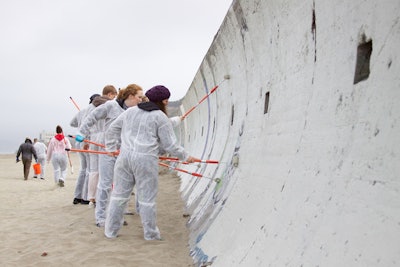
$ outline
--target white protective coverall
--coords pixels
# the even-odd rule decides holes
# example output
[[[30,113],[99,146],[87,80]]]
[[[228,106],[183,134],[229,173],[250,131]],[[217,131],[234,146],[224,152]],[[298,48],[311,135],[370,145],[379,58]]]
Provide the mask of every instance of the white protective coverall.
[[[48,145],[47,155],[47,159],[48,163],[51,159],[52,163],[54,172],[54,179],[55,183],[60,183],[60,182],[64,183],[66,178],[67,172],[68,155],[66,149],[71,149],[71,144],[69,140],[65,138],[62,134],[58,134],[52,137]]]
[[[153,102],[149,102],[140,104],[127,110],[118,117],[110,126],[106,133],[106,150],[112,152],[118,149],[119,140],[121,140],[120,153],[116,161],[114,171],[114,188],[112,192],[108,209],[105,225],[105,236],[109,238],[115,238],[123,223],[123,214],[126,206],[130,198],[132,190],[136,182],[136,194],[141,220],[143,227],[145,240],[157,240],[161,239],[160,233],[156,223],[156,198],[158,190],[158,156],[160,150],[166,151],[182,160],[186,160],[189,156],[178,143],[169,118],[160,110],[155,110],[149,111],[142,109],[143,105],[155,105]]]
[[[40,173],[40,178],[43,179],[44,179],[45,175],[45,167],[46,161],[47,147],[44,143],[40,142],[36,142],[35,141],[34,146],[37,156],[37,161],[40,165],[41,172]]]
[[[106,209],[109,199],[109,195],[111,191],[114,172],[114,165],[117,158],[106,155],[99,155],[99,178],[97,186],[95,214],[96,225],[100,226],[104,226],[106,215]],[[116,100],[111,100],[97,107],[86,117],[85,122],[79,130],[83,133],[88,133],[90,129],[99,121],[104,121],[104,129],[107,130],[112,122],[125,110]],[[105,144],[104,135],[100,141],[101,144]]]
[[[92,111],[88,112],[79,129],[79,132],[83,134],[86,138],[90,138],[90,142],[91,141],[95,143],[103,144],[105,131],[105,120],[99,120],[93,125],[89,128],[85,127],[87,120],[91,113],[103,104],[109,100],[103,97],[98,97],[93,100],[92,105],[96,106]],[[99,177],[99,155],[94,153],[89,153],[89,170],[88,193],[88,199],[91,200],[96,199],[96,194]],[[94,144],[89,144],[89,150],[98,151],[104,150],[102,148]]]
[[[80,169],[75,187],[74,198],[83,200],[88,201],[88,187],[89,165],[89,153],[79,153],[80,163]],[[87,115],[90,112],[95,108],[91,103],[90,105],[83,109],[78,112],[72,119],[70,123],[70,127],[79,128]],[[81,142],[83,143],[78,143],[78,148],[83,150],[85,143]]]

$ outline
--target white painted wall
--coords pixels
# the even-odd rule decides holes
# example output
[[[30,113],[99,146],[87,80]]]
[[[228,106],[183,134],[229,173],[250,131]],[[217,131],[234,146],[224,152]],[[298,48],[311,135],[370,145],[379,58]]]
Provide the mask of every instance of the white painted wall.
[[[191,232],[190,244],[196,264],[210,263],[214,266],[400,266],[400,63],[399,59],[400,39],[400,0],[306,1],[282,0],[236,0],[232,4],[182,103],[183,113],[192,107],[217,84],[219,88],[189,115],[181,127],[182,142],[190,154],[206,159],[220,160],[220,164],[182,165],[184,169],[203,174],[204,179],[182,174],[182,195],[187,205],[187,212],[191,215],[188,225]],[[363,35],[373,42],[369,78],[353,85],[358,46]],[[269,112],[264,114],[265,92],[270,92]],[[232,163],[235,158],[240,159],[237,167]],[[213,178],[222,178],[222,183],[216,183]],[[313,10],[315,14],[315,27],[313,28]],[[230,75],[230,79],[224,80],[224,75]]]

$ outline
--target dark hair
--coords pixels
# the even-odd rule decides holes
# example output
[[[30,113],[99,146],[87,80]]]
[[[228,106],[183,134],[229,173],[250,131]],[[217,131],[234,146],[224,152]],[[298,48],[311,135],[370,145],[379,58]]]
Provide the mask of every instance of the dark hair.
[[[167,110],[167,106],[161,101],[156,101],[158,102],[152,102],[154,103],[159,107],[162,112],[163,112],[168,116]]]
[[[56,133],[59,134],[63,132],[62,127],[59,125],[57,125],[56,129]]]
[[[93,94],[90,98],[89,104],[91,104],[95,98],[101,96],[98,94]]]

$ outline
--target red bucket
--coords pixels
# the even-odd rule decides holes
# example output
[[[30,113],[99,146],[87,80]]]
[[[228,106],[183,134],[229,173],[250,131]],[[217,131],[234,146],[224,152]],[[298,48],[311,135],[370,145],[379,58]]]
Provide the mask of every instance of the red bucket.
[[[33,164],[34,173],[35,175],[39,175],[41,172],[41,167],[40,163],[37,163]]]

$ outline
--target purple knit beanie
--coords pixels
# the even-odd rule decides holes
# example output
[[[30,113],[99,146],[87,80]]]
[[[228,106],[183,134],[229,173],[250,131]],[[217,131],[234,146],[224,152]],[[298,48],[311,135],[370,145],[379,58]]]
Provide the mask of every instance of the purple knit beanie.
[[[149,99],[152,102],[158,102],[169,98],[170,97],[170,93],[169,89],[162,85],[157,85],[148,90],[145,94]]]

